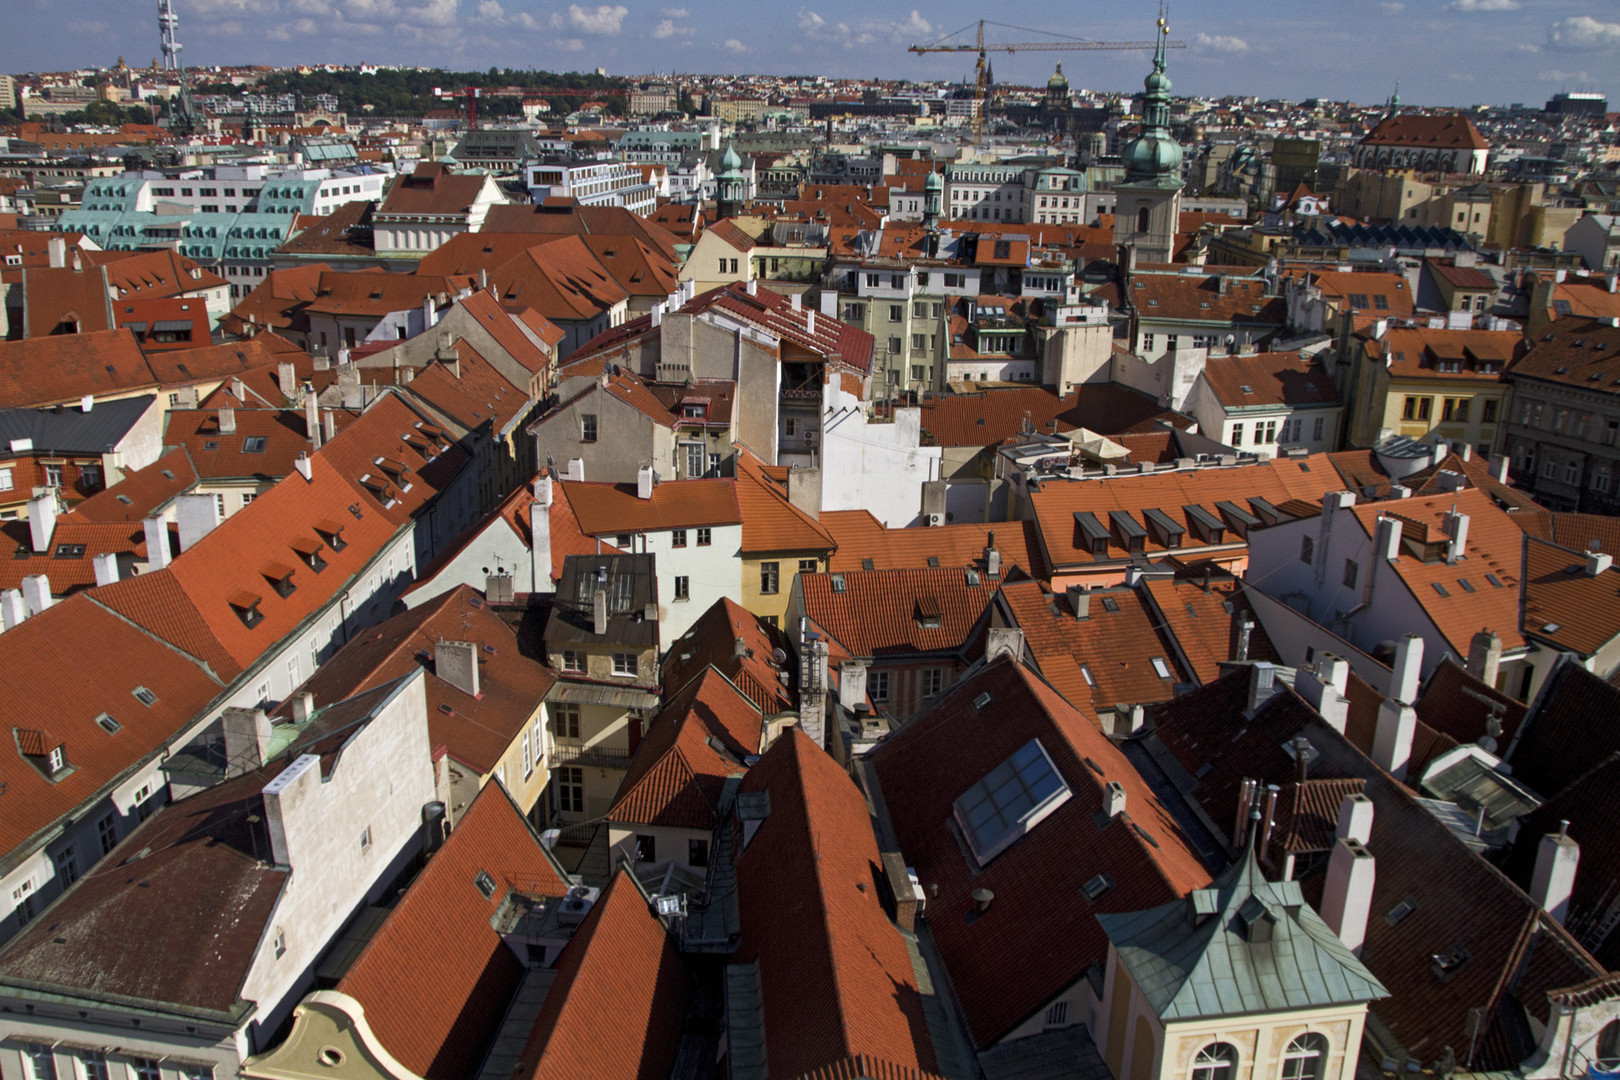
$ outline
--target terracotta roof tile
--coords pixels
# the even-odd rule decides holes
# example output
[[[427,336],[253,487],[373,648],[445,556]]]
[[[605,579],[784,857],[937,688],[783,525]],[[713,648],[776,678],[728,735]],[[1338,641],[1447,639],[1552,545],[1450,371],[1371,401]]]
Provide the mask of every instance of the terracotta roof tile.
[[[835,545],[832,537],[819,521],[792,504],[780,486],[766,477],[759,459],[745,449],[739,449],[737,456],[737,496],[743,524],[742,549],[744,553],[797,552],[830,552]]]
[[[1510,374],[1514,379],[1527,378],[1558,383],[1611,394],[1620,378],[1620,329],[1596,320],[1565,318],[1552,323],[1539,339],[1530,343],[1528,351],[1511,366]]]
[[[0,399],[10,407],[38,406],[77,401],[84,395],[106,397],[154,387],[158,382],[131,332],[123,328],[69,335],[55,335],[0,342]]]
[[[1566,660],[1558,664],[1538,695],[1509,756],[1515,777],[1535,790],[1548,795],[1556,793],[1578,778],[1592,763],[1620,749],[1620,688],[1585,670],[1579,663]]]
[[[1179,428],[1191,428],[1193,419],[1165,408],[1149,396],[1123,386],[1112,384],[1077,388],[1065,397],[1043,387],[987,388],[976,393],[933,395],[922,401],[922,428],[940,446],[993,446],[1026,430],[1041,432],[1073,430],[1083,427],[1104,435],[1154,431],[1162,421]]]
[[[704,612],[669,650],[665,658],[662,677],[665,694],[671,696],[689,684],[708,667],[716,668],[762,712],[773,715],[796,707],[791,685],[793,673],[791,665],[784,667],[775,662],[774,653],[786,644],[781,631],[768,625],[734,601],[723,597]],[[783,670],[789,671],[790,680],[785,684],[780,677]],[[757,739],[754,748],[743,753],[757,753]],[[749,741],[739,736],[741,746]]]
[[[929,891],[927,917],[976,1046],[987,1047],[1039,1010],[1107,955],[1107,941],[1095,913],[1143,910],[1180,897],[1211,880],[1177,824],[1123,754],[1091,720],[1017,663],[1004,658],[949,689],[938,702],[885,741],[871,755],[901,852]],[[955,800],[1033,739],[1037,738],[1072,795],[1019,840],[975,872],[950,824]],[[1124,786],[1127,808],[1122,818],[1098,820],[1108,782]],[[1081,886],[1103,873],[1114,883],[1094,901],[1085,901]],[[995,893],[991,911],[973,919],[973,892],[983,887]],[[994,724],[972,704],[987,692]]]
[[[865,569],[869,559],[874,570],[926,568],[936,559],[943,566],[985,568],[985,549],[993,545],[1001,555],[1004,575],[1014,566],[1033,577],[1044,577],[1046,572],[1033,522],[958,523],[925,527],[887,528],[867,510],[824,512],[818,520],[838,545],[829,560],[829,571],[848,572]]]
[[[645,500],[638,498],[636,485],[593,482],[562,482],[558,486],[578,519],[581,532],[588,536],[648,532],[676,528],[740,524],[742,520],[735,488],[736,480],[718,479],[664,481],[653,488],[652,497]]]
[[[879,659],[896,655],[941,652],[964,652],[975,646],[981,622],[1001,583],[979,574],[977,584],[970,583],[963,568],[942,567],[936,569],[888,570],[800,575],[806,616],[854,655]],[[925,626],[919,611],[919,601],[938,605],[937,626]]]
[[[718,810],[725,779],[744,772],[743,759],[759,752],[762,735],[762,712],[712,666],[694,679],[655,716],[644,735],[605,819],[635,824],[713,830],[719,822]],[[723,753],[710,742],[715,739],[726,745]]]
[[[1620,633],[1620,571],[1611,567],[1594,576],[1588,573],[1586,556],[1525,536],[1523,626],[1525,635],[1584,657],[1592,657]]]
[[[1313,361],[1301,359],[1297,353],[1257,353],[1252,355],[1212,357],[1206,362],[1203,374],[1221,405],[1230,408],[1285,405],[1297,408],[1338,405],[1339,397],[1331,376],[1323,367]]]
[[[461,1080],[475,1072],[526,970],[491,923],[494,915],[513,892],[526,897],[562,897],[570,887],[502,786],[491,782],[476,795],[441,849],[433,855],[335,989],[359,1001],[371,1031],[397,1062],[425,1080]],[[480,873],[488,873],[496,886],[487,898],[474,881]]]
[[[1526,705],[1475,677],[1453,657],[1447,655],[1439,664],[1429,678],[1415,707],[1419,720],[1460,743],[1474,743],[1487,736],[1496,739],[1498,753],[1504,752],[1519,729],[1526,713]]]
[[[613,878],[555,963],[556,975],[514,1073],[514,1080],[548,1080],[552,1077],[590,1077],[594,1080],[666,1080],[674,1062],[693,989],[691,978],[662,922],[654,915],[626,870]],[[613,1016],[617,1037],[603,1038],[602,1019]]]
[[[1361,141],[1368,145],[1449,149],[1453,148],[1488,149],[1490,145],[1479,132],[1470,119],[1459,114],[1428,115],[1413,113],[1404,113],[1383,118]]]
[[[1280,662],[1281,658],[1252,609],[1238,580],[1223,574],[1212,574],[1207,591],[1200,577],[1146,577],[1142,583],[1162,625],[1177,644],[1192,669],[1191,675],[1199,684],[1213,682],[1222,675],[1220,664],[1234,659],[1241,632],[1240,624],[1245,616],[1253,623],[1249,636],[1247,659]]]
[[[1126,298],[1142,319],[1152,321],[1175,320],[1205,323],[1217,322],[1234,326],[1274,325],[1280,327],[1286,319],[1286,304],[1281,296],[1268,295],[1266,280],[1255,277],[1242,277],[1235,274],[1193,275],[1181,273],[1139,273],[1131,276]]]
[[[923,1007],[906,942],[887,915],[880,894],[881,859],[864,797],[837,763],[797,728],[788,728],[743,781],[742,793],[768,793],[770,810],[737,860],[737,888],[742,934],[735,961],[758,964],[769,1075],[787,1078],[813,1075],[857,1054],[891,1069],[933,1071],[935,1064]],[[783,934],[783,919],[789,919],[801,932]],[[862,1075],[893,1075],[875,1070]]]

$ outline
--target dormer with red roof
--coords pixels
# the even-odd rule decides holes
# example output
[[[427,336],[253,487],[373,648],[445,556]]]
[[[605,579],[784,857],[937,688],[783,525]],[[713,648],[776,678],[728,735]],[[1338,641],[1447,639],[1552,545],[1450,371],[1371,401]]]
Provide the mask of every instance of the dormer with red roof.
[[[1354,152],[1353,163],[1359,169],[1408,169],[1425,172],[1484,174],[1491,146],[1467,117],[1460,114],[1425,115],[1416,113],[1388,115],[1364,136]]]

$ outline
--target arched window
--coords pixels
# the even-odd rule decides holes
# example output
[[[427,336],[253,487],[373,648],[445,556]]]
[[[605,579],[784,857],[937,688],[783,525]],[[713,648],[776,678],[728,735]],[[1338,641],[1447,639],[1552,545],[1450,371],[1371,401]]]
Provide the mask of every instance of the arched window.
[[[1201,1049],[1194,1060],[1191,1080],[1231,1080],[1235,1077],[1238,1060],[1238,1051],[1228,1043],[1211,1043]]]
[[[1595,1046],[1594,1063],[1598,1071],[1609,1072],[1620,1071],[1620,1020],[1609,1022],[1600,1032]]]
[[[1305,1033],[1295,1038],[1283,1053],[1280,1080],[1322,1080],[1329,1043],[1324,1036],[1314,1033]]]
[[[1148,207],[1143,207],[1138,210],[1137,219],[1136,231],[1143,234],[1149,230],[1149,223],[1150,213]]]

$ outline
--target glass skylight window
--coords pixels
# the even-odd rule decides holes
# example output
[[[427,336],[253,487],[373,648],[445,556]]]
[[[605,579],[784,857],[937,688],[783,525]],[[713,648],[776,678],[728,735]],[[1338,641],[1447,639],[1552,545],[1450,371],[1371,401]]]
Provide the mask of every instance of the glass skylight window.
[[[959,797],[954,804],[954,815],[979,865],[985,865],[1070,798],[1071,792],[1037,739],[1027,743]]]

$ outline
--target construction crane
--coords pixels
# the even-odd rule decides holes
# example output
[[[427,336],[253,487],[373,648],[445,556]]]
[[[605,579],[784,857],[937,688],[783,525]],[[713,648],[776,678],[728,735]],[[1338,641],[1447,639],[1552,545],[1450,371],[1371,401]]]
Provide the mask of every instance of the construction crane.
[[[976,68],[974,121],[975,142],[982,142],[987,89],[987,52],[1064,51],[1142,50],[1154,50],[1159,43],[1155,40],[1120,42],[1105,42],[1077,39],[1058,41],[1011,43],[985,42],[985,27],[989,25],[1040,33],[1026,28],[978,20],[975,43],[918,45],[909,46],[908,51],[918,54],[937,53],[977,53]],[[1165,48],[1187,48],[1183,41],[1166,41]],[[969,28],[964,28],[946,37],[953,37]]]
[[[477,103],[479,98],[498,97],[546,98],[553,97],[609,98],[624,95],[625,90],[602,90],[563,88],[475,87],[469,86],[450,90],[434,87],[432,93],[435,98],[446,99],[465,98],[469,131],[478,131],[478,118]]]

